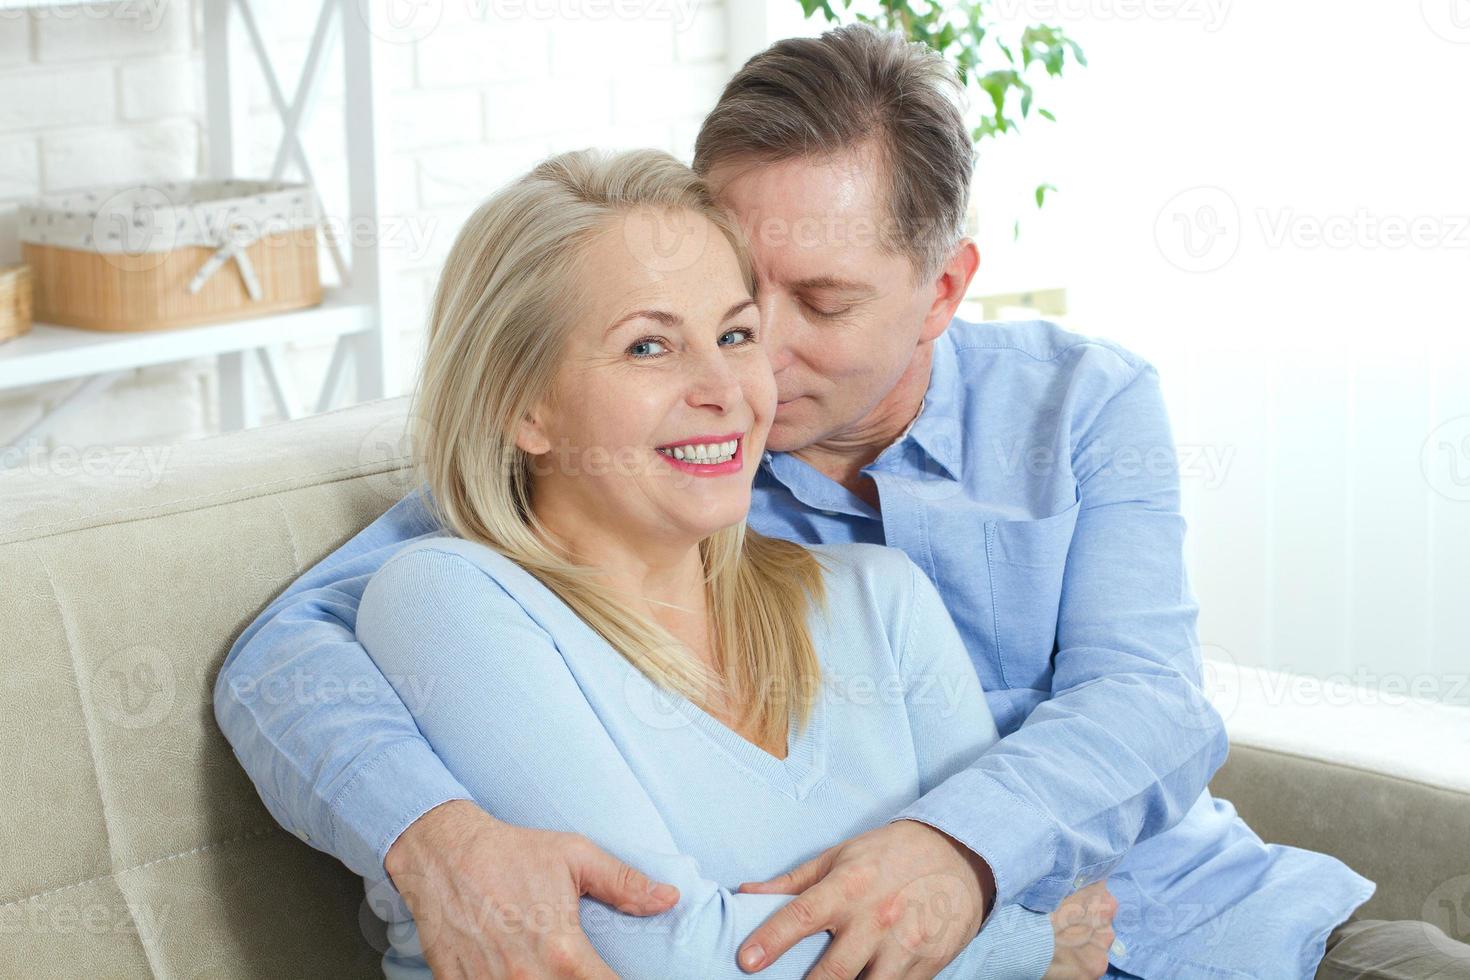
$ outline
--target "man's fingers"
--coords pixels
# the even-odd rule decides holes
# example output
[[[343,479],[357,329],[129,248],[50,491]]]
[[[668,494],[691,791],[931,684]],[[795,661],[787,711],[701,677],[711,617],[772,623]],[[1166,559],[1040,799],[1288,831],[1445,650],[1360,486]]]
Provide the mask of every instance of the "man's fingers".
[[[822,957],[807,975],[810,980],[855,980],[873,958],[880,937],[872,934],[864,937],[859,933],[849,932],[839,932]]]
[[[833,850],[829,849],[816,857],[783,874],[763,881],[742,883],[737,890],[741,892],[756,893],[799,894],[824,878],[829,870]]]
[[[1054,920],[1065,926],[1089,925],[1094,927],[1111,921],[1116,912],[1117,901],[1106,888],[1106,880],[1099,880],[1065,898],[1056,911]]]
[[[1115,917],[1118,905],[1117,900],[1106,888],[1105,880],[1098,882],[1084,890],[1087,894],[1086,905],[1086,912],[1089,923],[1096,927],[1110,925]]]
[[[560,938],[556,944],[548,947],[545,952],[546,961],[543,965],[553,976],[567,980],[620,980],[601,958],[584,933],[577,931]]]
[[[583,846],[572,849],[572,871],[582,893],[588,895],[629,914],[648,915],[666,911],[678,901],[679,895],[678,889],[666,883],[656,883],[636,869],[615,858],[589,840]]]
[[[772,915],[750,935],[739,951],[738,963],[748,971],[758,971],[777,959],[803,938],[828,929],[832,926],[836,906],[834,890],[820,883],[797,896]]]
[[[862,980],[931,980],[949,964],[930,956],[916,955],[899,946],[888,945],[879,949],[861,974]]]

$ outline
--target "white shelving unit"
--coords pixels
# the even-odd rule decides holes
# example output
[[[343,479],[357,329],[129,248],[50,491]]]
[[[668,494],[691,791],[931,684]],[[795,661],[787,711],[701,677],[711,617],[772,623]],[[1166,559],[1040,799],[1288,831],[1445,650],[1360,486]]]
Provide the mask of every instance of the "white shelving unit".
[[[18,445],[38,435],[63,412],[74,411],[88,395],[129,369],[215,355],[219,366],[219,420],[225,431],[258,425],[261,416],[256,377],[263,377],[279,415],[290,419],[302,414],[303,403],[294,393],[280,355],[284,342],[333,342],[333,354],[313,407],[321,412],[334,405],[350,372],[358,401],[379,398],[396,388],[396,321],[387,313],[386,274],[375,236],[356,235],[345,247],[331,237],[332,222],[324,222],[319,230],[342,285],[324,289],[324,302],[317,307],[208,325],[135,333],[103,332],[37,322],[27,335],[0,344],[0,391],[70,378],[83,383],[11,441]],[[295,178],[319,186],[299,135],[313,115],[327,50],[340,43],[343,56],[348,215],[340,225],[380,229],[380,127],[375,109],[383,103],[381,73],[374,74],[374,4],[350,0],[317,0],[319,12],[298,85],[290,96],[282,87],[250,0],[197,0],[203,12],[209,177],[261,177],[242,170],[248,120],[242,75],[254,63],[262,73],[283,132],[268,179],[286,179],[288,166],[296,164]],[[67,0],[0,0],[0,10],[68,6]]]

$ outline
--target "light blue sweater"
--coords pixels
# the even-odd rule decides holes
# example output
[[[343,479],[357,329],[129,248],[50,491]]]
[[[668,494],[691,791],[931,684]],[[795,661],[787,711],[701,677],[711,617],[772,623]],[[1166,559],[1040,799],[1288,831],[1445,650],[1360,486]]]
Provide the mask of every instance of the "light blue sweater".
[[[737,885],[785,872],[841,841],[890,821],[907,805],[970,762],[998,736],[967,651],[935,588],[903,551],[865,543],[811,546],[827,570],[828,614],[808,617],[826,683],[805,731],[791,731],[784,761],[756,747],[688,700],[657,688],[536,578],[492,549],[453,536],[416,540],[390,559],[368,582],[356,622],[357,637],[404,700],[433,749],[479,804],[499,819],[523,826],[581,833],[617,857],[681,891],[676,907],[655,917],[628,916],[587,897],[580,901],[581,923],[599,953],[622,978],[746,978],[735,957],[748,934],[793,896],[735,893]],[[940,977],[1039,978],[1053,955],[1049,917],[1010,904],[999,909]],[[392,889],[383,889],[392,945],[383,962],[388,978],[429,977],[407,909]],[[824,931],[802,941],[757,976],[770,980],[805,976],[832,940]]]

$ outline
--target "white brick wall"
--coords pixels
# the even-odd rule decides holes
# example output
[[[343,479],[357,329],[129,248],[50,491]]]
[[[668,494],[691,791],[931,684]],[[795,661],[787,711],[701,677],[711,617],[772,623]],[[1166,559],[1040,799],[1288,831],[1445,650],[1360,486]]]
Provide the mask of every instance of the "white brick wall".
[[[416,371],[427,307],[443,257],[465,217],[492,189],[551,152],[582,146],[659,146],[688,159],[699,123],[726,81],[724,5],[681,0],[444,0],[441,22],[412,43],[382,43],[374,53],[394,95],[380,113],[388,152],[380,164],[389,193],[383,234],[392,286],[403,302],[404,391]],[[205,173],[208,156],[204,111],[202,20],[195,0],[171,0],[157,4],[120,5],[139,16],[109,16],[101,4],[60,11],[0,12],[0,264],[16,263],[15,205],[25,197],[93,184],[188,177]],[[48,445],[147,444],[199,437],[217,430],[215,362],[205,358],[133,372],[56,421]],[[340,115],[344,94],[336,50],[326,65],[313,126],[303,136],[328,213],[345,214],[345,164]],[[289,100],[308,45],[318,5],[300,0],[251,0]],[[265,174],[274,156],[280,125],[252,62],[245,90],[250,116],[246,176]],[[0,393],[0,446],[78,385],[65,382]],[[302,400],[314,400],[330,349],[287,349],[287,364]],[[336,279],[325,261],[322,274],[330,285]]]
[[[40,163],[39,140],[33,136],[7,136],[0,139],[0,198],[22,197],[38,193],[40,185]]]
[[[115,69],[109,66],[84,64],[66,67],[23,66],[9,69],[0,78],[0,126],[9,131],[33,129],[59,129],[63,127],[110,123],[116,120]],[[19,21],[0,21],[0,28],[16,31]]]
[[[19,262],[15,217],[18,200],[89,184],[198,175],[202,161],[196,92],[199,88],[197,47],[189,7],[168,3],[157,8],[158,19],[110,15],[107,7],[89,5],[28,13],[0,11],[0,264]],[[57,417],[49,445],[85,446],[177,440],[206,434],[202,378],[213,363],[203,360],[130,373],[103,393]],[[62,382],[0,393],[0,445],[63,399],[79,382]]]
[[[187,49],[190,43],[190,22],[188,6],[168,2],[148,11],[142,4],[127,4],[115,10],[99,4],[88,4],[42,11],[32,15],[32,58],[39,62],[72,62],[97,60],[117,62],[136,57]]]

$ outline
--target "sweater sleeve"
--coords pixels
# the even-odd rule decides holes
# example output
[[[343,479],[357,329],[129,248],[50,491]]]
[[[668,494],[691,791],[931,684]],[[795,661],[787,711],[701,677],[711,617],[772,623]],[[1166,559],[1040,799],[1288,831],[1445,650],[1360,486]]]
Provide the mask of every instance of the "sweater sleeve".
[[[357,624],[358,640],[400,692],[429,744],[479,804],[509,823],[579,834],[653,878],[676,885],[681,898],[669,912],[647,917],[630,916],[584,896],[578,906],[581,927],[609,967],[626,979],[690,976],[746,980],[735,955],[749,933],[794,896],[737,893],[705,876],[697,860],[680,849],[671,830],[579,686],[551,636],[486,567],[457,552],[421,546],[389,560],[364,591]],[[826,932],[802,940],[759,976],[773,980],[806,976],[832,940]]]

